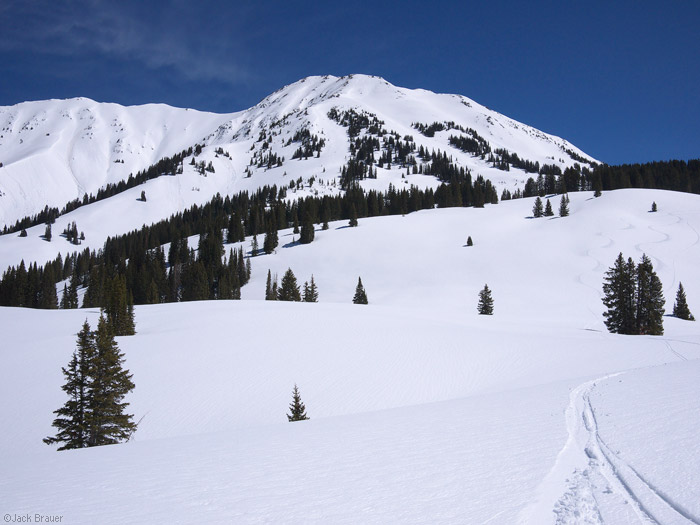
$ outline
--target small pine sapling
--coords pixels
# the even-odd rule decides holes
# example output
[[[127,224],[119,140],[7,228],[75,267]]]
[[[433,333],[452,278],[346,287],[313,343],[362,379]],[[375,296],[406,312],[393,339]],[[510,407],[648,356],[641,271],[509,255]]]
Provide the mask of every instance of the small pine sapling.
[[[308,420],[309,418],[306,412],[305,406],[301,399],[300,395],[299,390],[295,383],[293,391],[293,400],[289,406],[290,410],[290,414],[287,414],[288,420],[290,422]]]

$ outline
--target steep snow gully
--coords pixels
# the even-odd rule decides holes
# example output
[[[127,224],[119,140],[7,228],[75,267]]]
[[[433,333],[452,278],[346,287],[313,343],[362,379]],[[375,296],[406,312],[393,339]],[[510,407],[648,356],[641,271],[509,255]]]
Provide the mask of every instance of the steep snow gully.
[[[569,404],[565,413],[568,436],[567,442],[559,453],[554,465],[538,488],[537,496],[531,505],[522,512],[520,522],[526,524],[548,523],[565,524],[603,524],[607,523],[662,524],[699,524],[700,519],[644,478],[633,466],[623,460],[600,436],[595,408],[591,402],[591,394],[598,384],[635,372],[629,371],[610,374],[580,384],[571,391]],[[665,341],[671,351],[682,359],[686,359],[675,352],[669,343]]]

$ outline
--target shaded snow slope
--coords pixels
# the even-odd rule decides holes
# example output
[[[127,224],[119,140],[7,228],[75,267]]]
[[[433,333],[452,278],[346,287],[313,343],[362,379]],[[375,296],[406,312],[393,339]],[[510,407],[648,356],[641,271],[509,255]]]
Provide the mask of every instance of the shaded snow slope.
[[[497,186],[514,189],[530,176],[517,169],[507,172],[496,170],[479,158],[466,154],[448,144],[448,137],[458,131],[442,131],[426,138],[412,127],[413,123],[453,122],[476,131],[495,148],[504,148],[526,160],[565,167],[574,163],[567,150],[586,159],[593,160],[565,140],[516,122],[465,97],[395,87],[379,77],[355,75],[347,77],[308,77],[275,92],[250,109],[236,113],[218,115],[156,104],[128,107],[79,99],[28,102],[0,109],[0,225],[13,224],[17,219],[37,213],[46,206],[62,208],[66,203],[105,186],[123,180],[163,158],[199,144],[205,147],[197,162],[212,162],[218,176],[216,181],[182,181],[180,185],[201,193],[207,201],[217,192],[224,194],[275,184],[286,187],[290,180],[317,178],[316,186],[301,193],[338,192],[333,184],[349,157],[349,140],[346,129],[326,116],[332,108],[372,113],[385,122],[386,131],[413,136],[417,145],[449,152],[457,163],[492,180]],[[327,142],[317,159],[291,160],[300,142],[288,142],[303,128]],[[191,191],[175,194],[167,188],[157,197],[167,201],[159,220],[202,199]],[[366,181],[367,186],[386,189],[389,183],[400,184],[405,168],[379,169],[378,180]],[[286,159],[281,167],[257,167],[257,159],[271,151]],[[436,184],[434,177],[415,176],[408,179],[413,185],[428,186]],[[185,175],[197,173],[188,158],[182,167]],[[150,198],[161,187],[147,187]],[[228,156],[215,154],[220,147]]]

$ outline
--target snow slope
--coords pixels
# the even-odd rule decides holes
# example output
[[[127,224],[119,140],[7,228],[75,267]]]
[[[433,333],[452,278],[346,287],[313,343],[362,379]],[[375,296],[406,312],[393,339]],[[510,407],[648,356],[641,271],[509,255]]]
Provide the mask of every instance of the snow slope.
[[[605,332],[600,297],[604,273],[620,251],[636,259],[647,252],[661,278],[669,311],[679,280],[684,284],[691,309],[698,313],[700,248],[700,196],[652,190],[622,190],[594,199],[590,194],[571,194],[571,217],[531,220],[531,200],[510,201],[480,209],[449,209],[362,220],[356,229],[335,222],[309,245],[296,245],[290,232],[281,232],[277,253],[253,258],[253,279],[243,290],[243,300],[136,306],[137,336],[118,338],[137,387],[129,397],[130,409],[141,422],[132,444],[57,453],[40,441],[51,432],[52,413],[63,401],[61,367],[67,364],[83,319],[96,322],[97,310],[43,311],[0,308],[0,368],[6,375],[0,386],[0,419],[9,422],[0,436],[0,511],[12,514],[62,514],[64,523],[282,523],[699,523],[697,489],[700,483],[698,436],[700,326],[666,316],[664,336],[619,336]],[[318,304],[262,302],[267,268],[280,275],[290,266],[302,283],[313,274],[321,296]],[[285,416],[294,383],[299,385],[311,421],[289,424]],[[495,316],[476,314],[477,293],[486,281],[494,292]],[[359,274],[371,301],[367,307],[349,304]],[[658,203],[659,213],[647,213],[652,200]],[[468,234],[475,246],[464,247]]]
[[[0,109],[0,226],[12,224],[18,219],[38,212],[46,206],[62,208],[67,202],[96,192],[108,183],[116,183],[164,158],[200,143],[205,148],[196,161],[214,162],[217,179],[192,182],[189,174],[205,180],[186,159],[181,180],[144,189],[164,202],[157,208],[159,220],[217,193],[225,194],[258,188],[266,184],[287,186],[290,180],[316,178],[316,185],[305,192],[338,192],[333,184],[348,159],[350,142],[345,128],[327,117],[332,108],[372,113],[385,122],[386,131],[413,136],[418,146],[449,152],[458,164],[472,169],[474,176],[481,174],[500,187],[516,188],[529,177],[522,170],[502,171],[449,145],[448,138],[457,131],[442,131],[429,138],[413,129],[413,123],[453,122],[476,131],[495,148],[505,148],[525,159],[566,167],[574,164],[566,149],[590,161],[594,160],[565,140],[526,126],[463,97],[397,87],[376,76],[354,75],[346,77],[308,77],[275,92],[250,109],[236,113],[218,115],[156,104],[131,107],[100,103],[85,98],[28,102]],[[303,128],[327,141],[318,158],[291,160],[299,142],[288,143]],[[365,182],[369,186],[382,188],[403,182],[400,175],[407,170],[396,167],[379,170],[378,179]],[[257,167],[250,159],[271,151],[286,159],[281,167]],[[418,175],[409,178],[410,183],[425,187],[437,184],[435,178]],[[220,147],[228,156],[215,154]]]

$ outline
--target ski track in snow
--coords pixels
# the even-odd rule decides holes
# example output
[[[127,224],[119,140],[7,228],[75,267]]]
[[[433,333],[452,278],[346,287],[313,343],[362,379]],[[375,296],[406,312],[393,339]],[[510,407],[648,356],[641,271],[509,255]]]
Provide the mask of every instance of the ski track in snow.
[[[649,482],[633,467],[612,450],[599,434],[595,410],[590,399],[590,394],[599,382],[605,381],[630,372],[618,372],[582,383],[571,391],[569,404],[565,413],[568,435],[567,442],[558,455],[554,466],[544,479],[538,490],[539,496],[521,515],[521,523],[536,524],[553,522],[557,525],[619,523],[623,513],[626,523],[653,524],[675,524],[700,523],[700,517],[694,516],[670,496]],[[673,349],[669,342],[664,340],[670,351],[683,361],[688,359]]]

